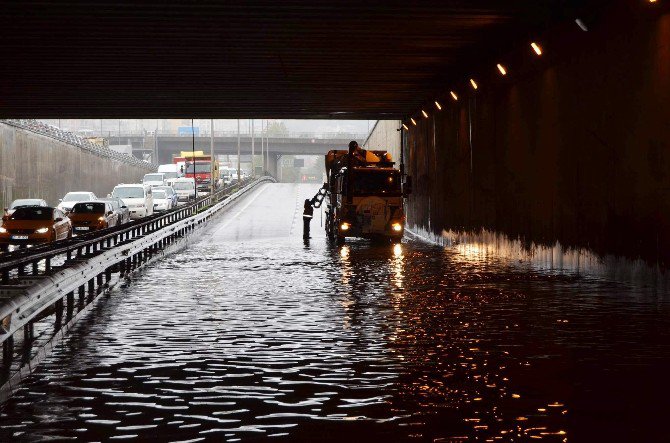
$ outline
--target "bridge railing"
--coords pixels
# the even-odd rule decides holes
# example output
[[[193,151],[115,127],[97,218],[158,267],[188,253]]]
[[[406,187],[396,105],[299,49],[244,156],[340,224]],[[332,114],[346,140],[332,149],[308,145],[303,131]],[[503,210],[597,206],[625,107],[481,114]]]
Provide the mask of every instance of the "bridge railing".
[[[139,159],[133,156],[125,155],[98,144],[92,142],[74,133],[62,130],[58,128],[33,119],[2,119],[0,122],[18,128],[49,137],[53,139],[67,143],[88,151],[100,156],[105,157],[136,166],[140,166],[148,171],[152,172],[156,170],[157,166]]]

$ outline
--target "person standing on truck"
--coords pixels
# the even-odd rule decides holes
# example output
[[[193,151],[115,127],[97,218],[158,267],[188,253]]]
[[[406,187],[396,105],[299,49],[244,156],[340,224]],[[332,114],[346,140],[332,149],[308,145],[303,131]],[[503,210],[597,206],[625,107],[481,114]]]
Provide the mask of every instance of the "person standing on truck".
[[[313,216],[313,210],[312,203],[310,199],[305,199],[304,205],[303,218],[303,239],[310,239],[310,223]]]

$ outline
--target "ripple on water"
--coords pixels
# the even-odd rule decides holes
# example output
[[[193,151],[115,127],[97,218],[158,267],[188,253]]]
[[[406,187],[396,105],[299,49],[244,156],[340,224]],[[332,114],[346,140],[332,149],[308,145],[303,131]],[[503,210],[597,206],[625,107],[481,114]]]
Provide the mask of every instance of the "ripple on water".
[[[670,330],[667,296],[598,281],[514,268],[502,262],[469,259],[452,251],[411,243],[396,247],[358,242],[335,248],[316,241],[308,248],[291,236],[285,239],[203,244],[153,264],[129,286],[118,290],[94,310],[95,321],[84,320],[2,409],[0,430],[21,440],[49,438],[199,440],[282,438],[333,440],[417,440],[438,441],[536,439],[625,440],[635,434],[648,441],[667,436],[657,407],[670,393],[664,370],[670,369]],[[618,421],[624,429],[609,428]]]

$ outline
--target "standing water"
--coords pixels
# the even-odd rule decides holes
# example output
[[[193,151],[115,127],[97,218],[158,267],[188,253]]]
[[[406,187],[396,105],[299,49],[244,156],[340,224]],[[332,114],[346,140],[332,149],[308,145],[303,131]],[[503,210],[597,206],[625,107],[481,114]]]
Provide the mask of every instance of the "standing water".
[[[670,433],[663,422],[670,408],[670,307],[667,294],[581,277],[552,274],[410,241],[394,246],[352,240],[343,246],[330,246],[324,239],[317,212],[312,223],[312,240],[304,243],[301,230],[302,202],[317,190],[311,185],[270,184],[262,186],[214,222],[184,250],[151,265],[126,286],[115,290],[93,309],[0,410],[0,442],[78,438],[86,441],[114,439],[221,441],[283,439],[310,441],[589,441],[669,441]]]

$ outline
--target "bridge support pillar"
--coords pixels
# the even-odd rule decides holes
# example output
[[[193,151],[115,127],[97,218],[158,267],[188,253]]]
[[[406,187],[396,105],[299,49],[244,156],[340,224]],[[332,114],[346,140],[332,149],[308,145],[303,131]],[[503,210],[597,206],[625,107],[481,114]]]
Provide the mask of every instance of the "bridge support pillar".
[[[267,169],[270,174],[276,178],[278,177],[278,154],[272,153],[271,152],[268,156],[268,162]]]

